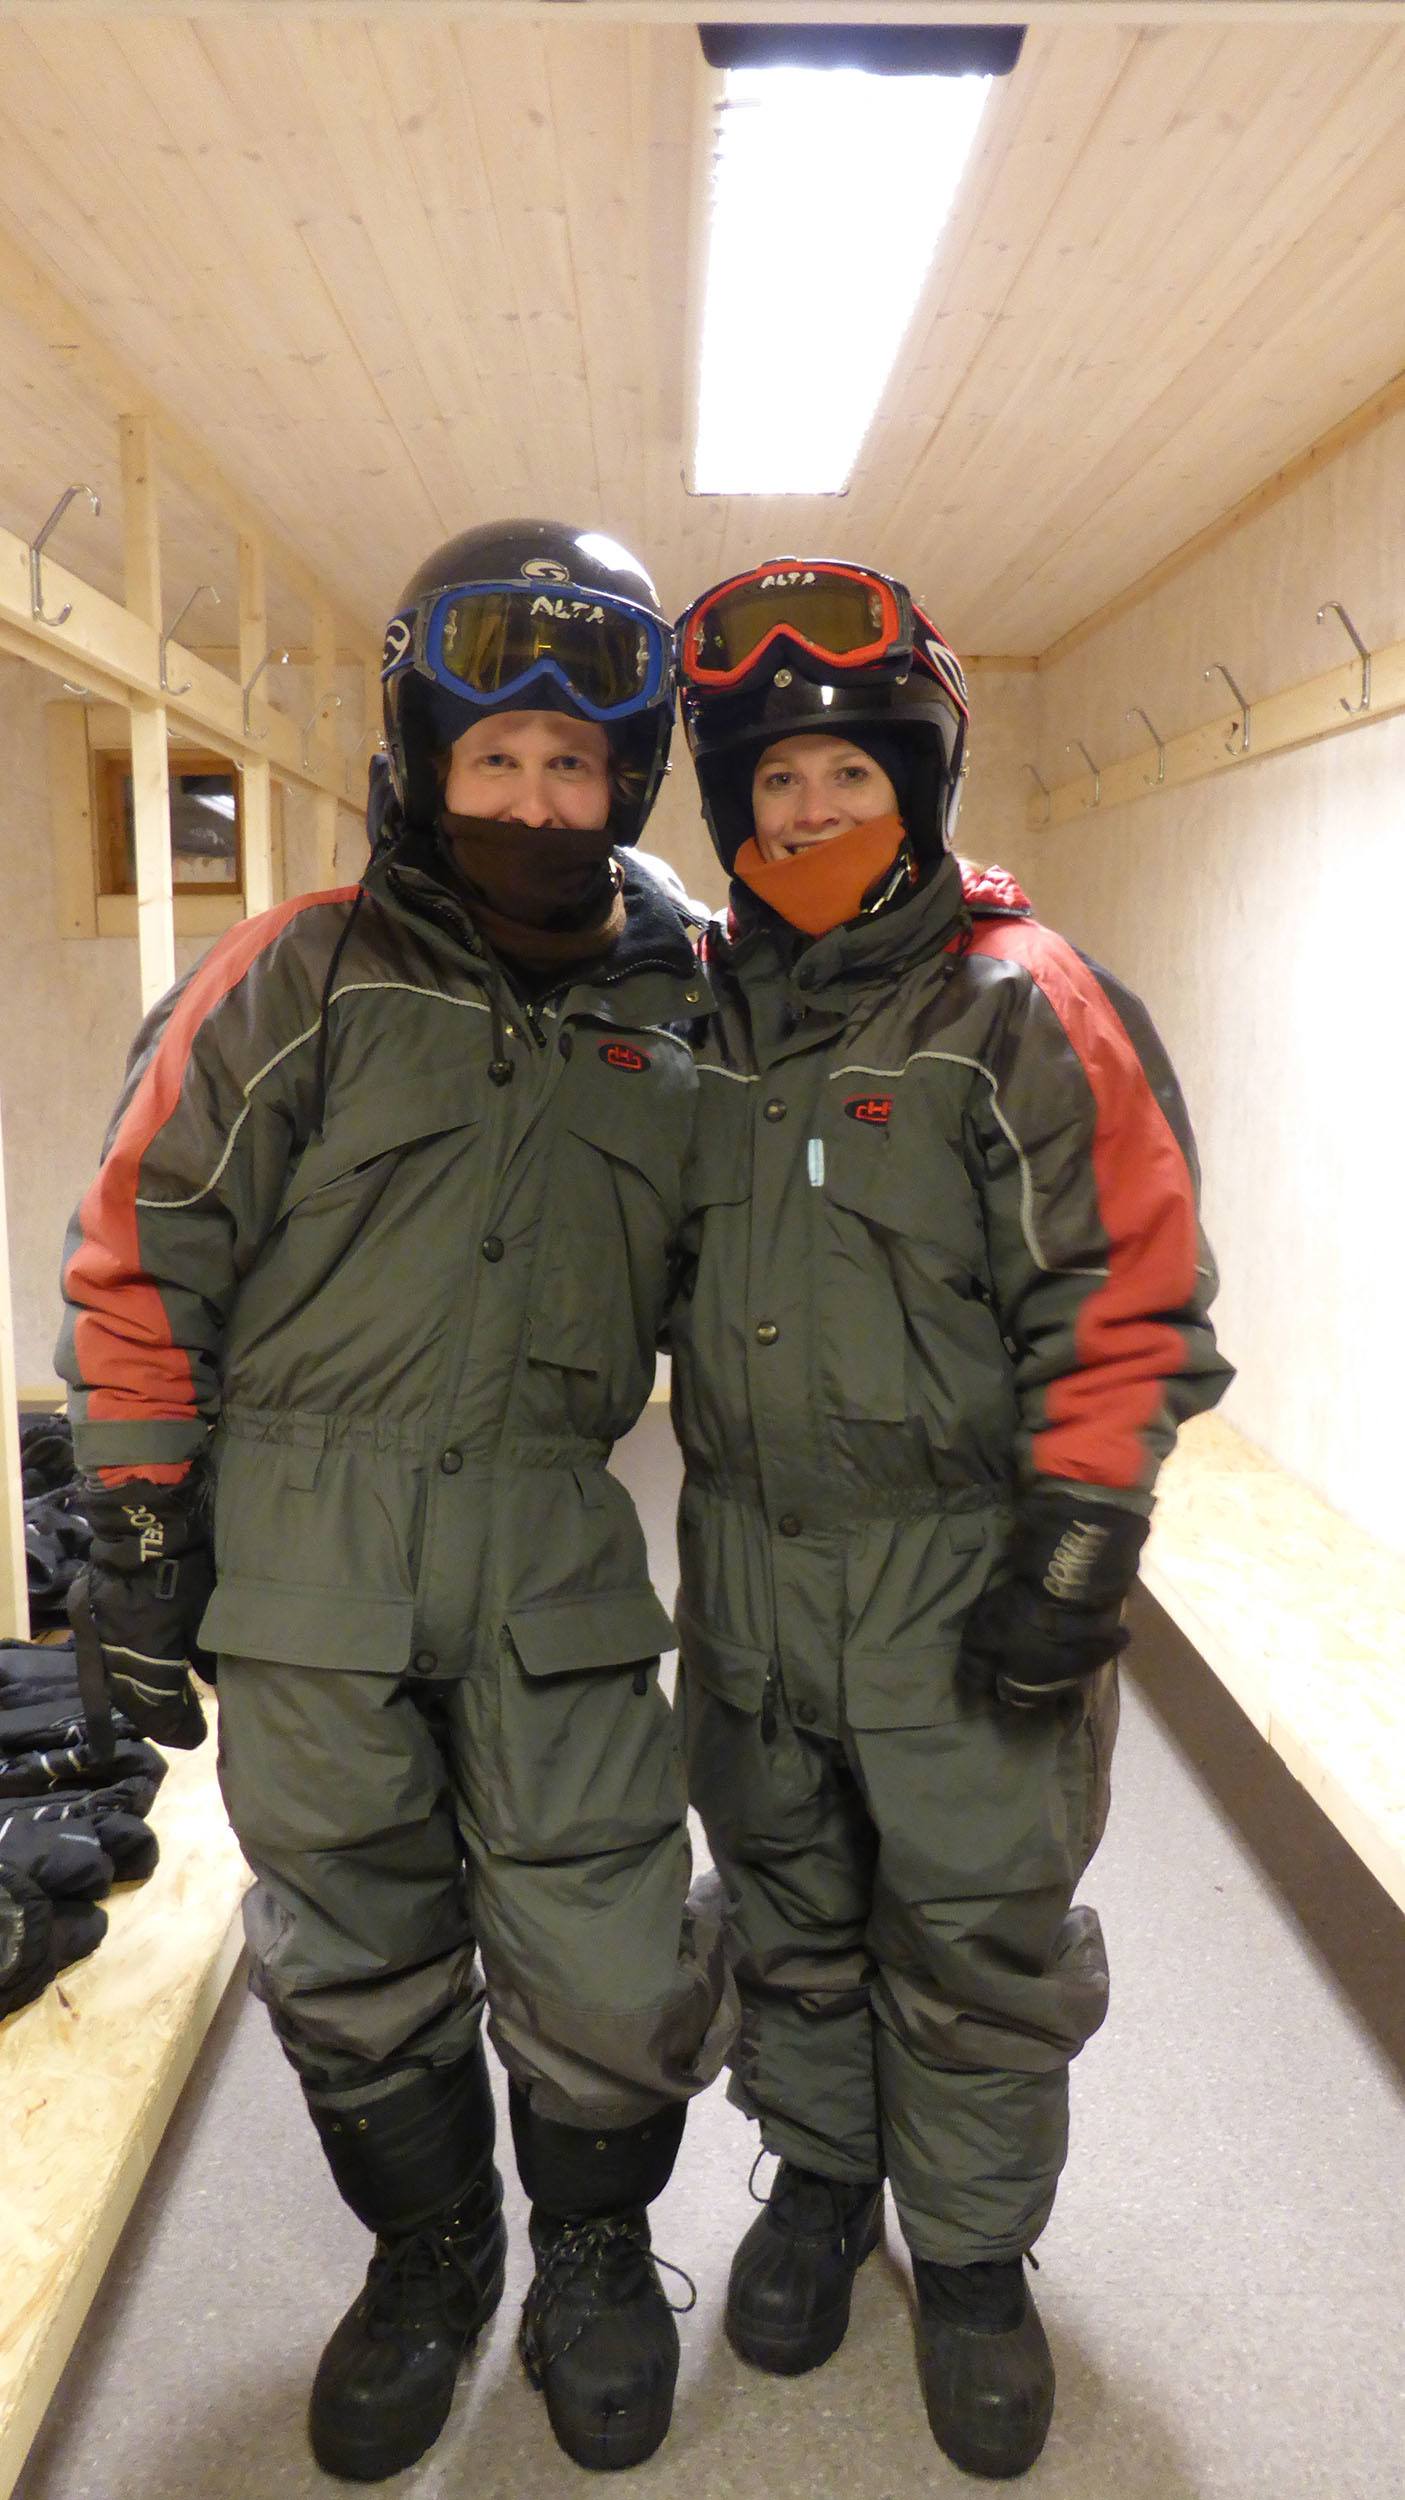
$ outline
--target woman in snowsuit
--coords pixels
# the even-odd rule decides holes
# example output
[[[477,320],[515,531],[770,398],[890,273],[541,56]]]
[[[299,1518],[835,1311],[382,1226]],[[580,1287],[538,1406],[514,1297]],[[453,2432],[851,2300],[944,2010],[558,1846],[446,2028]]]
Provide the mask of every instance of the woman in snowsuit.
[[[340,2193],[378,2237],[368,2282],[324,2352],[311,2399],[312,2446],[328,2471],[371,2480],[410,2465],[443,2427],[459,2362],[501,2296],[504,2240],[481,2027],[485,2005],[504,2064],[538,2270],[524,2310],[522,2353],[564,2447],[589,2466],[631,2465],[666,2431],[679,2352],[644,2213],[671,2173],[688,2098],[717,2072],[728,2034],[720,1947],[689,1914],[684,1784],[655,1670],[670,1637],[631,1502],[605,1462],[648,1395],[697,1081],[689,1051],[665,1027],[701,1010],[693,954],[682,916],[628,860],[662,776],[672,712],[672,645],[648,576],[610,539],[533,521],[470,530],[414,575],[386,634],[385,719],[393,793],[377,791],[373,859],[359,886],[301,897],[234,929],[153,1011],[139,1035],[101,1169],[74,1222],[63,1278],[70,1313],[61,1347],[96,1534],[80,1624],[125,1712],[162,1743],[197,1744],[205,1730],[185,1670],[218,1653],[222,1787],[256,1882],[245,1909],[254,1983],[295,2068]]]
[[[1097,1915],[1071,1900],[1106,1816],[1121,1603],[1135,1575],[1157,1471],[1181,1418],[1215,1404],[1229,1378],[1205,1317],[1215,1278],[1197,1223],[1194,1151],[1174,1077],[1141,1005],[1033,919],[1010,879],[963,874],[949,848],[968,724],[958,661],[901,584],[858,567],[783,558],[703,595],[680,626],[681,701],[712,839],[733,881],[729,930],[711,935],[705,961],[719,1014],[700,1036],[700,1121],[689,1179],[691,1279],[673,1319],[675,1417],[688,1468],[680,1517],[683,1689],[691,1783],[722,1876],[744,2016],[731,2089],[782,2163],[767,2206],[736,2251],[726,2311],[731,2341],[758,2367],[793,2373],[827,2359],[846,2331],[853,2274],[878,2239],[885,2174],[915,2263],[924,2390],[935,2438],[968,2471],[1018,2474],[1039,2454],[1052,2408],[1053,2368],[1022,2266],[1049,2213],[1066,2148],[1068,2063],[1104,2015],[1107,1975]]]

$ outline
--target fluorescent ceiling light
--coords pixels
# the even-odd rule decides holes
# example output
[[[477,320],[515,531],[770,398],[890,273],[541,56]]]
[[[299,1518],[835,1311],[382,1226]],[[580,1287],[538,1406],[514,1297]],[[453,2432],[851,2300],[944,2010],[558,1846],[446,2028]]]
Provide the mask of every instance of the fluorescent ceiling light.
[[[879,76],[850,69],[733,70],[726,75],[716,155],[705,296],[693,491],[700,494],[824,494],[842,492],[892,369],[971,148],[990,85],[989,77]]]

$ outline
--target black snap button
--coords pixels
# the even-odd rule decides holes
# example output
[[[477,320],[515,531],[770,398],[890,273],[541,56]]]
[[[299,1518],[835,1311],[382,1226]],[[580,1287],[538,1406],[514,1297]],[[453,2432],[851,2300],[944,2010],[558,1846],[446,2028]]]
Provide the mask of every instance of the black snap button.
[[[757,1342],[765,1347],[776,1343],[780,1332],[776,1323],[765,1322],[758,1325],[755,1332]]]
[[[432,1674],[438,1666],[437,1654],[430,1650],[423,1650],[414,1654],[412,1661],[412,1671],[418,1675],[425,1676]]]
[[[802,1701],[796,1707],[794,1715],[798,1723],[807,1726],[813,1725],[818,1717],[814,1706]]]
[[[440,1462],[442,1473],[455,1474],[462,1469],[464,1463],[462,1451],[455,1447],[450,1447],[443,1452]]]
[[[504,1245],[500,1237],[489,1234],[481,1243],[482,1254],[487,1261],[494,1264],[504,1256]]]
[[[771,1098],[764,1104],[764,1116],[768,1121],[779,1122],[787,1116],[787,1104],[779,1098]]]
[[[491,1061],[487,1072],[491,1083],[500,1089],[511,1081],[513,1072],[511,1062],[504,1059]]]
[[[558,1039],[558,1050],[563,1059],[567,1059],[571,1057],[574,1045],[574,1036],[569,1030],[563,1030]]]
[[[782,1516],[778,1522],[780,1533],[787,1538],[793,1538],[802,1534],[802,1521],[791,1513]]]

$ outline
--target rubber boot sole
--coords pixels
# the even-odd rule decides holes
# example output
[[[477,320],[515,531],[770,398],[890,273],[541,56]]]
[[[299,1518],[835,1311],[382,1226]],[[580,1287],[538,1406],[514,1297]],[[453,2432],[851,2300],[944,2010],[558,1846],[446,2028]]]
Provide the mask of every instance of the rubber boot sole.
[[[367,2482],[384,2480],[416,2463],[434,2445],[444,2429],[452,2404],[458,2375],[499,2306],[505,2282],[505,2257],[490,2278],[477,2319],[467,2334],[453,2370],[443,2382],[426,2391],[420,2404],[400,2410],[394,2428],[379,2433],[361,2432],[318,2416],[315,2384],[309,2418],[309,2438],[316,2464],[326,2473],[344,2480]]]
[[[817,2319],[810,2320],[803,2331],[787,2335],[773,2329],[751,2330],[735,2312],[729,2299],[724,2322],[728,2340],[740,2357],[759,2369],[775,2375],[800,2375],[822,2365],[840,2348],[850,2323],[853,2285],[859,2270],[878,2245],[883,2233],[883,2199],[879,2197],[841,2301]]]

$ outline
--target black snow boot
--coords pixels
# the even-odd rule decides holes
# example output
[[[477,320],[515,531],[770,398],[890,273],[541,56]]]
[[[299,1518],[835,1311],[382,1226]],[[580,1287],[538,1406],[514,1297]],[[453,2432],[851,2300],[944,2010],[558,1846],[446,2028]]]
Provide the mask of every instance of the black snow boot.
[[[667,2183],[676,2157],[686,2114],[680,2105],[631,2128],[611,2131],[584,2130],[539,2118],[515,2085],[510,2106],[520,2174],[533,2203],[529,2230],[537,2267],[524,2306],[518,2347],[530,2383],[543,2393],[553,2433],[567,2455],[588,2469],[615,2470],[639,2464],[659,2447],[669,2427],[679,2360],[678,2333],[652,2257],[646,2207]]]
[[[838,2349],[849,2324],[852,2289],[857,2270],[878,2243],[882,2227],[882,2182],[854,2184],[826,2177],[783,2160],[764,2208],[738,2246],[731,2266],[725,2320],[727,2335],[735,2350],[756,2367],[779,2374],[798,2374],[820,2365]]]
[[[365,2286],[334,2332],[320,2360],[311,2395],[309,2426],[314,2455],[324,2471],[353,2480],[375,2481],[410,2466],[434,2443],[447,2419],[459,2365],[501,2298],[506,2247],[500,2179],[492,2160],[494,2112],[482,2049],[452,2068],[415,2068],[379,2095],[304,2091],[340,2194],[378,2239]]]
[[[913,2266],[918,2303],[919,2358],[924,2397],[934,2438],[946,2456],[964,2472],[994,2478],[1014,2478],[1031,2468],[1043,2449],[1053,2410],[1055,2379],[1051,2353],[1019,2259],[952,2266],[916,2259]]]

